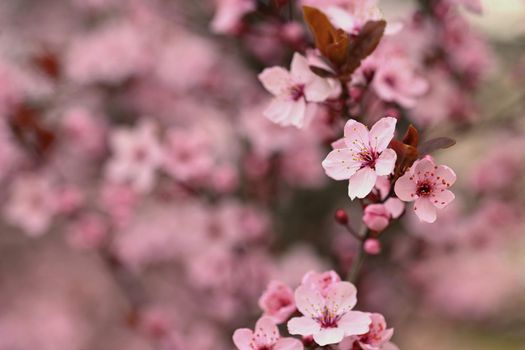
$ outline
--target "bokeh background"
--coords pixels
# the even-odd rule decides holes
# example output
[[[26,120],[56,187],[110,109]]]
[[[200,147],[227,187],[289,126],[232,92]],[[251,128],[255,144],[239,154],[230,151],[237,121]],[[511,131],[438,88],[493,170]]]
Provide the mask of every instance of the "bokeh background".
[[[274,65],[288,66],[291,54],[311,42],[295,2],[291,22],[283,9],[283,21],[262,11],[252,13],[254,6],[266,6],[265,1],[115,0],[1,0],[0,5],[0,226],[0,350],[232,349],[231,334],[236,327],[251,326],[259,314],[257,299],[269,280],[278,279],[297,286],[304,271],[334,269],[344,274],[352,262],[355,242],[332,218],[337,207],[351,212],[351,224],[359,225],[361,212],[347,199],[345,186],[326,177],[320,164],[336,131],[326,122],[330,115],[321,109],[308,129],[299,130],[274,125],[261,115],[270,98],[256,78],[262,68]],[[411,111],[395,110],[406,121],[420,127],[425,138],[444,136],[455,138],[457,146],[435,153],[437,159],[457,172],[456,199],[433,225],[419,223],[409,214],[382,236],[383,254],[368,257],[358,283],[359,309],[383,313],[395,330],[394,341],[404,350],[492,349],[525,350],[525,2],[518,0],[484,0],[482,16],[460,9],[459,37],[469,36],[455,48],[465,69],[474,67],[475,82],[458,91],[449,78],[430,70],[421,72],[434,89]],[[379,3],[386,19],[411,22],[418,5],[416,1],[384,0]],[[417,48],[435,39],[424,31],[404,43]],[[372,119],[386,112],[379,107]]]

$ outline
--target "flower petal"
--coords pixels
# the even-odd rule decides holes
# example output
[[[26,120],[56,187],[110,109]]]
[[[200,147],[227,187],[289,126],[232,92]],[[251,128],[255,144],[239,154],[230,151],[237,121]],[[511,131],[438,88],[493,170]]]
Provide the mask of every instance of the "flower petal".
[[[344,128],[344,136],[347,147],[352,149],[356,151],[360,151],[364,149],[368,149],[370,145],[369,144],[369,132],[366,126],[360,123],[355,120],[351,119],[347,121],[347,122]]]
[[[305,285],[301,285],[296,289],[295,294],[296,308],[304,315],[314,317],[318,316],[323,309],[325,305],[325,301],[319,292]]]
[[[273,350],[303,350],[304,348],[302,342],[297,339],[289,337],[285,338],[282,338],[274,345]]]
[[[254,338],[257,345],[264,346],[270,346],[276,343],[279,338],[279,331],[276,325],[273,320],[269,317],[263,316],[257,322],[254,331]]]
[[[432,195],[431,199],[430,199],[433,205],[440,209],[444,208],[445,207],[451,202],[455,199],[455,195],[451,191],[443,189],[439,190],[437,190],[437,192]]]
[[[451,186],[455,183],[456,179],[456,175],[454,171],[450,168],[447,166],[441,165],[437,167],[437,169],[435,173],[437,183],[440,188],[447,188]]]
[[[349,178],[348,194],[352,201],[355,197],[360,198],[364,198],[370,193],[373,188],[376,181],[377,176],[375,171],[368,167],[366,167],[361,169]]]
[[[270,103],[263,113],[265,117],[266,117],[273,122],[283,126],[290,125],[290,121],[288,120],[288,116],[290,112],[293,107],[293,101],[282,98],[274,98]]]
[[[295,51],[292,60],[290,67],[290,73],[293,78],[294,82],[299,83],[308,83],[313,79],[311,78],[318,77],[310,70],[308,60],[303,56]]]
[[[388,148],[383,151],[377,159],[375,164],[375,168],[377,175],[383,176],[388,175],[392,173],[394,169],[397,157],[397,155],[394,150]]]
[[[405,204],[398,198],[392,197],[390,198],[384,202],[384,205],[389,213],[390,213],[391,217],[395,219],[399,217],[403,212],[405,208]]]
[[[281,67],[271,67],[263,70],[258,76],[259,79],[265,88],[267,90],[275,96],[278,96],[286,93],[291,83],[291,76],[289,72],[285,69]]]
[[[367,313],[356,311],[350,311],[343,316],[338,322],[338,326],[345,332],[345,336],[358,335],[364,334],[369,331],[369,327],[372,322],[370,315]]]
[[[323,346],[330,344],[336,344],[342,341],[344,337],[344,331],[339,328],[324,328],[317,333],[313,335],[314,340],[318,345]]]
[[[412,178],[411,180],[412,176],[409,171],[397,180],[394,187],[394,191],[398,198],[402,200],[407,202],[414,201],[417,197],[416,193],[417,189],[416,183]]]
[[[252,341],[253,334],[252,330],[245,328],[241,329],[238,329],[234,332],[233,337],[233,341],[236,347],[240,350],[251,350],[250,342]]]
[[[357,301],[357,291],[354,285],[349,282],[339,282],[332,285],[329,289],[326,295],[325,306],[333,313],[339,315],[343,314],[349,311],[356,305]]]
[[[318,322],[311,318],[306,316],[300,317],[295,317],[290,320],[287,325],[288,327],[288,332],[293,335],[303,335],[305,336],[312,335],[320,331],[321,328]]]
[[[425,222],[432,223],[436,220],[436,214],[437,210],[435,206],[431,202],[428,198],[419,198],[415,201],[414,208],[416,214],[420,220]]]
[[[360,167],[360,163],[353,160],[353,153],[351,149],[345,148],[332,150],[322,163],[323,168],[328,176],[336,180],[341,180],[348,179],[355,174]]]
[[[390,117],[385,117],[376,122],[372,127],[370,131],[370,144],[377,152],[381,152],[387,148],[394,135],[397,119]]]

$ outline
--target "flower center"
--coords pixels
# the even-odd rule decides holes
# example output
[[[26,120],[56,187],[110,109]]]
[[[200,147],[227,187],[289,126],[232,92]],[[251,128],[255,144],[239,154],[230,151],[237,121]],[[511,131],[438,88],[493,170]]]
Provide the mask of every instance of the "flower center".
[[[293,101],[297,101],[304,96],[304,84],[296,84],[298,85],[293,85],[290,89],[290,95]]]
[[[322,328],[336,328],[338,324],[337,323],[341,317],[341,316],[335,314],[327,309],[323,310],[323,314],[316,319],[319,324],[320,324]]]
[[[368,150],[366,150],[361,151],[358,155],[362,164],[360,165],[363,167],[369,167],[374,168],[377,157],[377,155],[374,151],[366,149]]]
[[[433,187],[431,183],[427,181],[422,181],[424,182],[418,182],[417,187],[416,194],[421,197],[425,197],[429,196],[432,192],[433,191]]]

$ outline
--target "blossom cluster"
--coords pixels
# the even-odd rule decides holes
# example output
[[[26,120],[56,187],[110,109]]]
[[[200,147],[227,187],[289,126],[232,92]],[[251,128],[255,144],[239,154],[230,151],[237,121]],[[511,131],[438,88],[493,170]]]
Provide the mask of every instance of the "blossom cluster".
[[[393,329],[387,329],[384,317],[377,313],[368,313],[352,310],[357,302],[357,291],[354,285],[341,279],[334,271],[328,271],[321,273],[310,271],[303,276],[301,284],[293,292],[290,287],[280,281],[271,281],[259,300],[259,304],[264,314],[256,323],[254,331],[244,328],[236,330],[233,336],[233,341],[239,350],[260,350],[267,349],[282,350],[287,349],[294,350],[334,344],[338,344],[337,349],[346,350],[352,349],[375,350],[394,350],[398,348],[389,341],[393,334]],[[286,322],[288,331],[292,335],[301,335],[301,339],[290,337],[281,337],[277,325]],[[298,312],[301,316],[291,317]]]

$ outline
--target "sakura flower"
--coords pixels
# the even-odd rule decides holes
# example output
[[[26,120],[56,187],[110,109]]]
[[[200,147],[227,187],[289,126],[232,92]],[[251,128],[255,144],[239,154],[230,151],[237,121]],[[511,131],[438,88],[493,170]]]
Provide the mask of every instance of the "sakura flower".
[[[277,323],[281,323],[287,320],[296,309],[295,305],[294,296],[292,289],[284,283],[277,281],[271,281],[267,288],[260,298],[259,301],[259,305],[264,312],[264,315],[272,318]]]
[[[364,198],[370,193],[374,186],[378,176],[388,175],[393,171],[397,157],[395,152],[391,149],[387,148],[394,134],[396,119],[391,117],[387,117],[381,119],[373,125],[370,131],[362,124],[354,120],[349,120],[345,126],[344,131],[344,138],[337,143],[336,149],[331,152],[322,163],[323,168],[328,176],[336,180],[340,180],[349,179],[348,195],[351,199],[358,198]]]
[[[305,124],[305,115],[308,102],[323,102],[331,95],[334,89],[334,85],[327,79],[322,78],[315,74],[310,70],[308,61],[305,57],[295,52],[292,60],[290,72],[281,67],[275,67],[267,68],[259,75],[259,79],[267,90],[275,96],[268,108],[264,111],[264,115],[275,123],[285,126],[290,124],[300,128]]]
[[[453,193],[447,189],[456,181],[456,175],[453,170],[446,166],[442,165],[436,166],[431,158],[429,157],[415,162],[409,170],[401,177],[396,181],[394,189],[398,198],[406,202],[415,201],[414,209],[416,214],[420,220],[431,223],[435,221],[437,209],[441,209],[447,206],[455,197]]]
[[[134,189],[140,192],[146,192],[150,190],[154,184],[154,174],[156,169],[160,166],[162,159],[162,154],[160,146],[157,139],[155,125],[150,122],[143,122],[134,129],[129,130],[123,129],[116,130],[111,137],[111,147],[114,153],[106,168],[106,175],[108,179],[115,182],[124,183],[129,182]]]
[[[414,70],[411,63],[405,57],[385,57],[382,63],[378,64],[372,84],[379,97],[390,102],[395,102],[406,108],[410,108],[415,106],[417,102],[417,98],[424,95],[428,90],[429,86],[427,81],[418,75]]]
[[[383,349],[383,345],[385,345],[391,338],[394,332],[392,328],[386,329],[386,322],[384,318],[381,314],[375,313],[370,313],[369,315],[372,321],[370,325],[368,333],[356,337],[358,343],[363,350],[376,350]]]
[[[320,292],[305,285],[299,286],[295,293],[296,304],[298,309],[304,316],[292,318],[288,323],[288,329],[291,334],[297,334],[305,336],[312,336],[316,343],[321,346],[338,343],[342,341],[344,337],[348,336],[365,334],[369,330],[369,326],[371,322],[370,316],[365,313],[351,310],[355,305],[357,301],[356,296],[357,292],[355,287],[350,282],[338,282],[329,287],[325,297]]]
[[[166,143],[163,156],[163,166],[166,171],[170,175],[176,179],[182,181],[187,181],[200,178],[209,173],[214,162],[211,151],[211,146],[209,143],[209,139],[204,133],[197,130],[174,129],[169,130],[166,136]]]
[[[31,236],[37,236],[43,234],[50,226],[53,218],[58,212],[56,197],[56,191],[49,178],[44,176],[24,174],[15,179],[9,190],[7,203],[4,209],[5,218],[10,224],[18,226]]]
[[[254,331],[247,329],[238,329],[234,332],[233,339],[235,346],[240,350],[301,350],[304,348],[302,343],[298,340],[293,338],[281,338],[277,327],[270,317],[264,317],[264,316],[257,321]]]
[[[235,32],[241,22],[242,17],[247,13],[255,9],[255,2],[251,0],[218,0],[215,14],[210,26],[213,32],[222,34]]]

